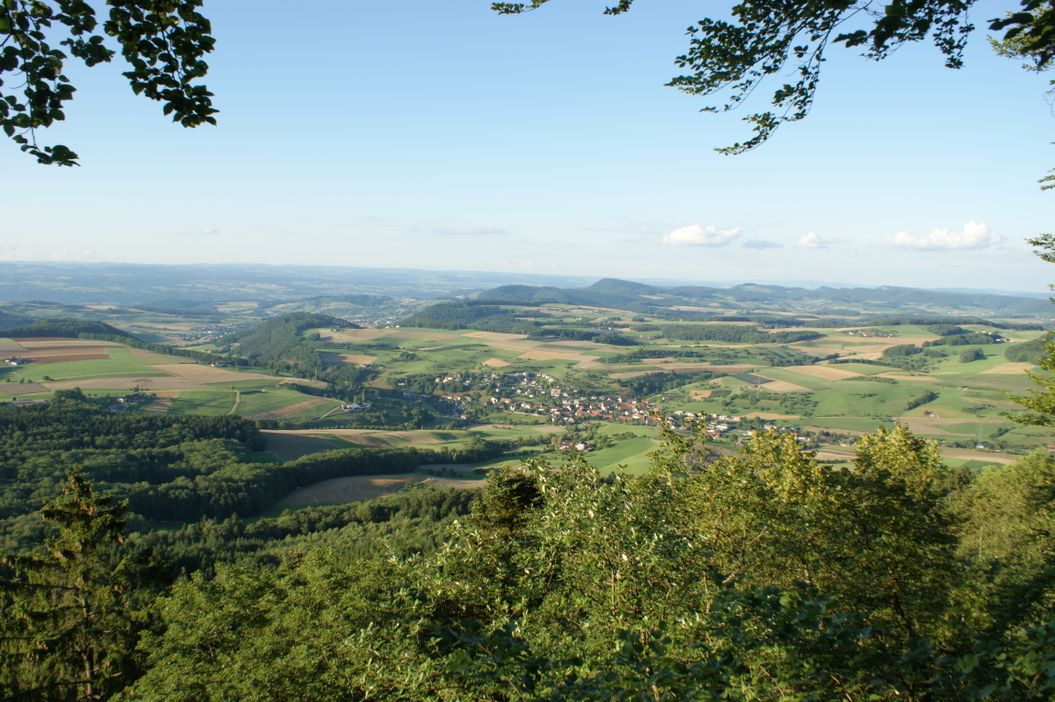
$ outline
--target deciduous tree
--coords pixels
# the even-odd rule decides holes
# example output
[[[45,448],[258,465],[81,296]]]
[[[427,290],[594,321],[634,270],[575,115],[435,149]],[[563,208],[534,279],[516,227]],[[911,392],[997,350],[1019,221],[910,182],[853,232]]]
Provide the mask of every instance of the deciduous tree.
[[[101,23],[94,6],[85,0],[7,0],[0,4],[0,129],[26,152],[43,164],[77,165],[78,155],[65,145],[44,146],[37,142],[38,131],[65,119],[65,107],[77,90],[65,73],[67,61],[74,57],[90,67],[110,61],[119,51],[129,66],[124,73],[135,93],[162,103],[164,113],[186,128],[215,123],[212,95],[201,81],[208,69],[203,57],[213,49],[210,22],[198,12],[203,0],[107,0],[108,15]]]

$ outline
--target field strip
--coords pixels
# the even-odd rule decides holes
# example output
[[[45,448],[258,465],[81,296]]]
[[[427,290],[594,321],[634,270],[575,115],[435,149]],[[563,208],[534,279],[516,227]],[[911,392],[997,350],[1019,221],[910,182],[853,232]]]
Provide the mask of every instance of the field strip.
[[[154,363],[177,364],[175,363],[186,364],[195,363],[189,358],[184,359],[180,357],[176,356],[161,354],[144,349],[132,348],[128,348],[132,357]]]
[[[59,352],[41,354],[39,353],[34,353],[28,357],[33,359],[33,363],[37,366],[50,364],[80,361],[103,360],[109,360],[110,356],[106,353],[71,353],[64,351]]]
[[[324,333],[320,331],[320,340],[325,341],[350,342],[358,342],[372,340],[379,338],[394,330],[369,328],[370,329],[348,329],[337,332],[331,331]]]
[[[770,392],[779,393],[812,392],[809,388],[798,385],[789,381],[772,379],[771,382],[755,386],[759,389]]]
[[[756,366],[744,364],[738,365],[715,365],[700,363],[674,362],[662,364],[653,364],[646,367],[634,364],[613,366],[607,366],[611,370],[617,371],[608,373],[611,377],[616,379],[631,378],[665,371],[674,372],[681,371],[685,372],[700,371],[707,371],[719,373],[729,373],[753,370]]]
[[[18,396],[42,392],[46,392],[48,388],[36,383],[28,382],[26,383],[0,383],[0,394],[11,396]]]
[[[961,418],[919,417],[899,417],[898,422],[904,424],[914,433],[936,435],[955,435],[964,436],[962,432],[953,431],[956,427],[967,424],[998,425],[1005,423],[999,419]]]
[[[413,483],[420,482],[424,479],[421,475],[407,474],[384,474],[373,476],[360,476],[330,479],[296,490],[285,497],[278,503],[280,507],[338,504],[373,499],[399,490]]]
[[[528,337],[522,334],[516,334],[499,332],[477,331],[471,331],[460,335],[462,336],[480,339],[497,341],[506,340],[522,340]]]
[[[1011,455],[967,449],[943,449],[941,452],[943,456],[951,458],[957,458],[1006,465],[1013,463],[1021,457]]]
[[[306,400],[264,412],[252,416],[260,418],[280,418],[301,412],[330,403],[332,400],[325,398],[312,398]]]
[[[4,338],[0,338],[0,354],[5,354],[21,352],[27,350],[25,347],[12,339]]]
[[[125,345],[113,342],[82,339],[26,337],[28,338],[20,338],[16,341],[27,349],[43,349],[68,347],[73,348],[88,346],[119,348]]]
[[[1035,369],[1034,365],[1029,363],[1013,362],[1007,362],[980,372],[979,375],[999,375],[1022,374]]]
[[[444,442],[425,431],[419,430],[402,430],[390,431],[374,429],[300,429],[284,430],[265,430],[265,434],[314,437],[334,436],[353,444],[368,446],[390,446],[394,443],[438,446]]]
[[[343,362],[356,364],[359,365],[369,365],[377,361],[377,357],[365,354],[345,353],[341,353],[337,355]]]
[[[70,346],[52,347],[40,349],[27,349],[27,355],[36,358],[48,358],[72,355],[101,354],[108,359],[109,357],[108,351],[113,347],[108,347],[100,345],[80,345],[78,346]]]
[[[174,376],[201,384],[232,383],[247,380],[272,380],[276,377],[264,374],[240,372],[193,363],[168,363],[154,365],[153,368],[169,373]]]
[[[786,367],[786,369],[802,375],[823,379],[834,380],[838,380],[861,377],[860,373],[830,365],[799,365]]]

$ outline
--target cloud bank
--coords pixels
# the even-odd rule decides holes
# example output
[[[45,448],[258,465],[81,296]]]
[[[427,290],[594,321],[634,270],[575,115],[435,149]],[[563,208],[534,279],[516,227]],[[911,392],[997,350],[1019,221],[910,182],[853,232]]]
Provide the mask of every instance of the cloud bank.
[[[1002,237],[995,235],[986,224],[971,220],[966,223],[959,233],[946,228],[935,229],[925,236],[917,236],[903,230],[894,235],[890,240],[892,247],[921,250],[964,250],[988,248],[1002,242]]]
[[[688,246],[721,247],[738,238],[741,234],[740,228],[720,228],[710,225],[705,227],[698,224],[693,224],[678,228],[663,236],[663,243],[676,246]]]

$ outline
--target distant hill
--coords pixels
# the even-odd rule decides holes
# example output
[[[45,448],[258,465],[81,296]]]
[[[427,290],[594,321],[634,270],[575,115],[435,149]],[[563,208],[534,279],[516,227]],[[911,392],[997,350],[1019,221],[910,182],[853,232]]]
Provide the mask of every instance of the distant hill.
[[[25,317],[0,310],[0,330],[4,330],[24,325],[30,322]]]
[[[215,305],[209,302],[197,300],[173,299],[165,299],[146,304],[138,305],[139,309],[175,315],[197,317],[209,317],[217,315],[218,311]]]
[[[454,301],[435,304],[405,319],[401,323],[407,326],[448,329],[474,329],[486,331],[527,334],[535,332],[539,325],[535,322],[521,319],[518,315],[518,311],[482,300]],[[501,303],[530,308],[530,303]]]
[[[237,344],[239,354],[257,363],[265,364],[283,361],[297,354],[303,343],[302,333],[307,330],[317,328],[359,328],[357,325],[332,316],[298,312],[279,316],[269,320],[247,331],[228,339],[229,342]]]
[[[11,337],[77,337],[84,334],[134,338],[131,334],[103,322],[98,321],[68,318],[56,318],[54,319],[39,320],[13,328],[5,330],[4,334]]]
[[[691,286],[661,287],[614,279],[604,279],[584,288],[565,288],[512,285],[503,286],[480,293],[476,299],[483,303],[534,305],[553,303],[586,305],[651,313],[670,317],[697,318],[727,314],[806,313],[853,316],[866,315],[911,315],[917,317],[963,316],[1010,318],[1052,319],[1055,309],[1046,299],[981,292],[974,293],[894,287],[864,288],[844,288],[824,287],[812,289],[753,284],[744,284],[729,288]]]

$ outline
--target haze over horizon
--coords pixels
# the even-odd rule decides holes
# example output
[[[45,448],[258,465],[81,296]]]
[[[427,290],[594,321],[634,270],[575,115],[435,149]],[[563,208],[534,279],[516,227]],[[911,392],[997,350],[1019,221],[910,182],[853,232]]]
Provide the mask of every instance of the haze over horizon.
[[[40,134],[46,143],[66,143],[82,155],[82,168],[41,167],[9,145],[0,151],[7,214],[0,235],[0,260],[301,264],[533,273],[640,280],[825,281],[838,285],[995,289],[1042,294],[1053,277],[1051,268],[1032,255],[1024,239],[1048,230],[1053,195],[1040,192],[1036,182],[1051,166],[1051,108],[1043,99],[1048,80],[992,53],[980,29],[972,37],[963,71],[949,71],[931,46],[908,46],[881,63],[870,63],[844,49],[831,52],[811,116],[744,157],[719,157],[711,151],[748,134],[740,115],[699,115],[703,102],[662,85],[677,73],[672,59],[686,48],[684,28],[700,17],[698,5],[687,0],[639,6],[623,17],[604,17],[594,3],[554,3],[523,17],[497,17],[482,3],[448,7],[419,0],[385,7],[321,3],[310,22],[289,22],[287,4],[271,0],[255,4],[252,14],[233,4],[205,3],[218,41],[207,80],[220,109],[219,127],[182,131],[127,88],[120,64],[70,72],[79,89],[65,123]],[[976,17],[996,15],[998,3],[979,2]]]

